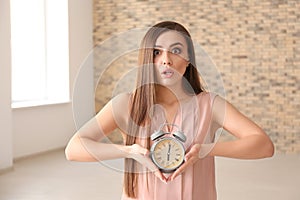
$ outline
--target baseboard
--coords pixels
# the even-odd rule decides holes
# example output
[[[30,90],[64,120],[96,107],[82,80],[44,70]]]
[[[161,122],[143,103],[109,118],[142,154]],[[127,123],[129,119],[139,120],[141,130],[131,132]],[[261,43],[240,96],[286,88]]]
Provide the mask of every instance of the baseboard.
[[[0,170],[0,175],[10,172],[14,170],[14,167],[12,166],[7,168],[1,169]]]
[[[62,151],[66,148],[64,147],[61,147],[57,148],[49,150],[36,153],[28,155],[18,157],[13,159],[13,161],[14,163],[22,160],[29,159],[43,155],[59,151]]]

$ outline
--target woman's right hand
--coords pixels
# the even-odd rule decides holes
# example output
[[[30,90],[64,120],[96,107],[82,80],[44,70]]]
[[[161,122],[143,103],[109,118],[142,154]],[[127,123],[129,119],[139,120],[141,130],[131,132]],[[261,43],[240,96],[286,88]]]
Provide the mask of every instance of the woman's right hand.
[[[133,144],[132,146],[131,144],[129,151],[128,158],[131,158],[135,160],[144,166],[148,169],[155,174],[155,176],[159,178],[162,181],[166,183],[167,183],[167,179],[160,171],[150,158],[150,154],[149,150],[143,147],[138,144]]]

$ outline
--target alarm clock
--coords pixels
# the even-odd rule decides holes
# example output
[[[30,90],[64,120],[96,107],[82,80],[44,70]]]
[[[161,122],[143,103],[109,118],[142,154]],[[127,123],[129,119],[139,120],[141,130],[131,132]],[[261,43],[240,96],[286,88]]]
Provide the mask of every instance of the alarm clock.
[[[182,131],[181,132],[178,126],[174,124],[165,123],[160,126],[159,130],[154,132],[150,137],[151,140],[154,141],[150,149],[150,155],[151,159],[155,165],[159,168],[161,172],[166,173],[171,173],[173,172],[184,163],[185,151],[184,145],[183,145],[186,140],[186,137]],[[175,131],[169,132],[165,132],[161,129],[167,125],[172,126],[177,128],[177,130]]]

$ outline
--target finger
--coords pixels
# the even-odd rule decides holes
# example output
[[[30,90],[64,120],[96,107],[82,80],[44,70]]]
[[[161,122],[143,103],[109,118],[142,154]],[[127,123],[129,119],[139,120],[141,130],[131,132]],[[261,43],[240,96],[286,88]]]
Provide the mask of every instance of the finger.
[[[148,149],[144,148],[139,145],[135,145],[136,150],[137,154],[135,154],[133,158],[147,168],[150,172],[154,173],[155,176],[159,178],[162,182],[167,183],[167,179],[166,178],[160,171],[157,167],[152,161],[149,156],[150,155],[150,151]]]
[[[147,159],[146,164],[148,169],[152,172],[154,172],[159,171],[159,170],[155,164],[149,159]]]
[[[145,164],[150,171],[154,173],[155,176],[159,178],[162,182],[167,183],[167,179],[161,172],[158,168],[150,159],[151,158],[146,158]]]
[[[151,152],[147,149],[144,149],[142,153],[144,156],[149,157],[150,153]]]
[[[146,155],[150,152],[149,151],[148,149],[143,147],[138,144],[133,144],[132,147],[133,147],[132,150],[133,154],[141,154],[145,156]]]
[[[192,156],[193,158],[194,154],[193,152],[188,152],[185,156],[185,161],[188,161]]]
[[[196,162],[198,158],[194,156],[192,156],[188,159],[186,159],[186,161],[174,172],[170,178],[170,180],[174,180],[177,176],[184,172],[188,167],[192,165]]]
[[[177,169],[169,178],[169,180],[171,180],[172,181],[184,171],[185,171],[185,170],[190,164],[188,160],[187,162],[186,162]]]
[[[143,147],[139,145],[138,148],[138,152],[143,155],[145,156],[148,155],[149,151],[148,149]]]
[[[193,151],[194,152],[190,152],[185,155],[185,162],[186,162],[192,159],[194,160],[198,158],[198,153],[197,153]]]
[[[200,150],[200,146],[199,144],[195,144],[190,150],[190,151],[186,153],[185,158],[187,160],[188,160],[193,157],[198,157],[198,155]]]
[[[156,177],[158,177],[162,182],[167,183],[167,179],[159,170],[154,173]]]
[[[199,144],[195,144],[189,151],[185,156],[185,162],[172,174],[169,178],[169,180],[173,180],[179,175],[185,171],[189,166],[194,164],[198,159],[198,155],[201,145]]]

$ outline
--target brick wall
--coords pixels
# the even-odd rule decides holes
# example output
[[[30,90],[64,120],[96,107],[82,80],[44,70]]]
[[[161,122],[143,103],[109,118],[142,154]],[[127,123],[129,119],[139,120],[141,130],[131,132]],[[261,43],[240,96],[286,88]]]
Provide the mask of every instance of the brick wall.
[[[98,45],[118,34],[137,28],[146,28],[162,20],[175,20],[186,26],[190,31],[194,41],[202,47],[212,59],[223,80],[227,100],[234,104],[238,109],[264,128],[274,142],[278,153],[300,153],[300,55],[300,0],[255,0],[251,1],[233,0],[196,0],[190,1],[186,0],[166,1],[129,0],[125,2],[120,0],[94,0],[94,44]],[[132,82],[135,73],[129,73],[135,64],[136,51],[128,52],[109,63],[109,67],[104,72],[100,67],[106,55],[114,54],[114,49],[110,48],[106,51],[101,50],[101,59],[95,62],[96,108],[97,112],[111,96],[116,84],[121,90],[125,88],[124,84],[117,83],[120,78]],[[115,49],[122,47],[122,44],[114,44]],[[124,79],[124,74],[132,74],[127,76]],[[101,80],[98,80],[101,72]]]

